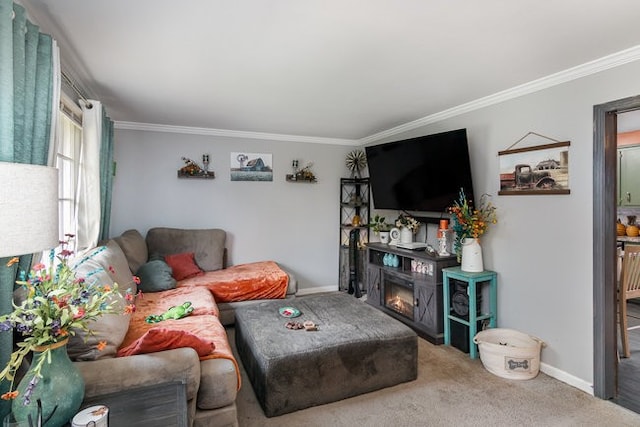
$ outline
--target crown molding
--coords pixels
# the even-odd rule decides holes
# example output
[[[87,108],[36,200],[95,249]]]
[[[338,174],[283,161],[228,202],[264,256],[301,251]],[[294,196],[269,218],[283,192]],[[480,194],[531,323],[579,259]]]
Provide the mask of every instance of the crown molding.
[[[217,136],[234,138],[255,139],[286,142],[298,142],[318,144],[340,145],[347,146],[356,146],[360,145],[358,140],[294,135],[266,133],[262,132],[239,131],[231,130],[208,128],[179,126],[120,121],[115,121],[113,126],[117,129],[134,130],[198,135],[211,136]]]
[[[539,91],[609,69],[617,67],[640,59],[640,44],[633,47],[559,72],[476,100],[400,125],[360,139],[358,142],[362,145],[371,143],[450,118]]]
[[[346,139],[256,132],[168,125],[119,121],[114,122],[115,129],[136,130],[200,135],[288,142],[297,142],[349,146],[360,146],[372,143],[434,123],[500,103],[584,77],[629,63],[640,59],[640,44],[633,47],[527,83],[484,97],[457,106],[359,139]]]

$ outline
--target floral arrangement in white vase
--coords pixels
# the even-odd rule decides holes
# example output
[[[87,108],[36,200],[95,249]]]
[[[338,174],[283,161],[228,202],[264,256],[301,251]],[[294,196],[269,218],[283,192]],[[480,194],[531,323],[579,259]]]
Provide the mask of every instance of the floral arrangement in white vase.
[[[395,226],[402,230],[404,228],[409,229],[413,234],[417,233],[417,232],[420,227],[420,223],[414,218],[405,213],[401,213],[398,217],[395,222]]]

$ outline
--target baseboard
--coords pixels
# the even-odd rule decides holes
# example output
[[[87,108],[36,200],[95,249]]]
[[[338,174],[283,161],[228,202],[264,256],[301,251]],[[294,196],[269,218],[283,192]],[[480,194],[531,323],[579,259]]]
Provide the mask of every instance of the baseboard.
[[[311,288],[299,289],[296,293],[297,296],[301,296],[318,293],[333,292],[337,291],[339,289],[335,286],[327,286],[323,287],[315,287]]]
[[[581,390],[593,396],[594,395],[593,386],[592,384],[585,381],[566,372],[554,367],[544,363],[540,363],[540,371],[556,379]]]

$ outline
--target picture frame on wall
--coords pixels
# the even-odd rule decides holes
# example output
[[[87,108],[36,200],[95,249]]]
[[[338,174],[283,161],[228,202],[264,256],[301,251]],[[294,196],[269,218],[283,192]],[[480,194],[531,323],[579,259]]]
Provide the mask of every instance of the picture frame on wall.
[[[273,181],[273,171],[272,154],[265,153],[230,152],[230,177],[231,181]]]
[[[513,195],[570,194],[569,183],[569,141],[522,148],[504,150],[498,153],[500,164],[500,189],[497,195]]]

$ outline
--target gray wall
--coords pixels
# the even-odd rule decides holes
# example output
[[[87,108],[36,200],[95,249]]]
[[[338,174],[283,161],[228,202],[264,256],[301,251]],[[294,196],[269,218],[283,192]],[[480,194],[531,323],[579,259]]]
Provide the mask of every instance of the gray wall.
[[[156,226],[195,228],[221,228],[227,231],[230,265],[269,259],[280,263],[296,275],[302,289],[315,288],[337,289],[338,267],[339,177],[349,175],[344,163],[345,155],[352,147],[257,140],[243,140],[209,136],[126,130],[120,129],[115,133],[115,158],[117,162],[117,172],[114,184],[111,235],[115,236],[130,228],[136,228],[143,234],[150,228]],[[273,157],[274,177],[273,182],[231,182],[229,176],[230,152],[271,153]],[[210,169],[216,173],[216,179],[178,179],[176,173],[184,164],[180,157],[188,157],[199,163],[204,153],[210,154]],[[314,184],[285,182],[285,175],[291,172],[291,160],[300,159],[300,167],[313,162],[312,170],[319,180]]]
[[[490,193],[497,210],[499,223],[491,228],[482,240],[485,268],[498,271],[498,322],[500,327],[517,329],[539,337],[548,344],[542,353],[543,370],[590,393],[593,380],[592,210],[593,190],[593,105],[640,94],[640,63],[636,62],[442,121],[393,138],[408,137],[465,127],[468,131],[475,194]],[[516,196],[499,196],[499,161],[497,153],[506,149],[530,130],[563,141],[569,140],[570,195]],[[517,147],[545,144],[551,141],[534,137],[525,139]]]
[[[464,127],[468,129],[476,194],[489,193],[498,209],[499,223],[482,239],[485,267],[499,272],[498,326],[520,330],[542,338],[548,345],[542,352],[543,370],[588,392],[593,380],[592,222],[593,105],[640,94],[640,63],[636,62],[445,120],[389,139],[397,139]],[[269,258],[281,262],[300,276],[303,288],[337,287],[338,233],[338,177],[347,175],[343,159],[351,147],[228,139],[213,137],[119,130],[116,134],[116,156],[118,167],[114,193],[112,235],[134,226],[144,232],[150,226],[220,227],[230,231],[231,262],[237,263]],[[530,131],[569,141],[570,195],[549,196],[497,196],[499,168],[498,151],[505,149]],[[229,151],[273,152],[275,174],[274,183],[246,183],[228,182]],[[178,180],[175,176],[182,155],[197,159],[204,153],[210,153],[217,177],[214,181]],[[284,177],[293,158],[314,162],[319,183],[311,185],[285,183]],[[528,138],[517,146],[536,145],[549,141]]]

